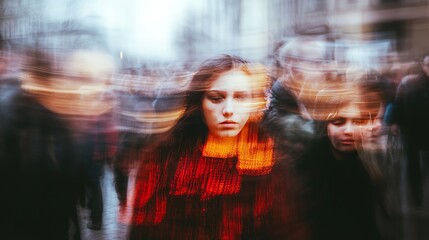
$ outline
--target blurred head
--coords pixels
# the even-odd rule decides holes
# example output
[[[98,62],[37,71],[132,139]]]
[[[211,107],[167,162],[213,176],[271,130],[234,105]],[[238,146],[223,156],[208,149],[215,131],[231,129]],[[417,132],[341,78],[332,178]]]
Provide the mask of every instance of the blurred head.
[[[381,133],[382,119],[384,112],[384,108],[383,87],[379,80],[379,76],[376,71],[361,69],[358,72],[355,68],[354,71],[349,71],[346,77],[348,82],[342,89],[335,92],[331,92],[329,96],[324,98],[325,112],[329,112],[327,127],[327,134],[332,145],[334,152],[341,154],[349,153],[357,150],[357,145],[362,146],[362,143],[368,144],[377,142]]]
[[[318,40],[304,39],[294,39],[286,44],[280,50],[281,64],[285,71],[291,75],[296,79],[309,78],[316,78],[316,80],[320,78],[324,78],[325,71],[324,66],[327,62],[326,55],[326,43]]]
[[[250,119],[255,119],[265,105],[265,92],[268,85],[269,78],[265,71],[262,67],[250,64],[237,56],[224,55],[224,56],[204,62],[192,79],[189,88],[189,94],[186,100],[186,108],[183,119],[182,124],[188,125],[195,130],[199,126],[202,131],[216,138],[228,138],[237,136]]]
[[[284,70],[284,75],[282,78],[309,112],[312,112],[311,107],[314,104],[315,98],[319,90],[331,88],[338,79],[338,75],[337,72],[338,68],[333,56],[329,42],[323,39],[303,38],[298,38],[287,43],[279,50],[280,60],[282,66]]]
[[[367,124],[369,120],[365,113],[361,111],[360,107],[356,104],[350,102],[337,109],[335,115],[330,118],[327,125],[327,135],[332,145],[334,152],[343,154],[352,152],[356,150],[355,144],[360,140],[360,135],[356,134],[359,129]]]
[[[279,49],[280,62],[286,74],[292,76],[294,80],[307,81],[305,80],[314,81],[328,81],[335,79],[338,68],[335,58],[334,46],[328,40],[320,38],[298,38],[287,42],[284,46]]]
[[[115,65],[112,59],[106,54],[100,52],[90,51],[76,51],[66,56],[63,61],[54,61],[52,56],[45,52],[37,51],[27,52],[27,63],[24,67],[24,74],[22,83],[22,87],[37,98],[44,106],[54,112],[65,115],[88,116],[97,116],[106,112],[112,108],[112,103],[109,99],[105,98],[105,94],[109,87],[111,75],[115,69]]]
[[[383,122],[382,120],[384,116],[386,102],[387,100],[387,91],[386,86],[382,77],[378,72],[372,69],[364,68],[354,68],[353,70],[347,71],[347,81],[355,81],[357,85],[356,93],[358,94],[358,100],[362,110],[370,118],[368,124],[361,129],[362,143],[365,144],[375,144],[379,139],[382,133]]]

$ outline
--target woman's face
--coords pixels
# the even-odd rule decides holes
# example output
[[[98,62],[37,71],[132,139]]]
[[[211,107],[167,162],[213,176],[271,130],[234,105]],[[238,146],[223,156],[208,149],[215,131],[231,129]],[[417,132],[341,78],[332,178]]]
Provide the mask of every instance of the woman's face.
[[[362,140],[362,147],[365,149],[374,149],[380,147],[380,140],[383,133],[383,124],[382,119],[384,115],[385,108],[381,106],[379,109],[377,114],[371,114],[369,111],[370,121],[363,127],[362,128],[360,133]]]
[[[212,85],[204,95],[202,102],[202,110],[204,119],[210,135],[219,138],[225,138],[234,137],[238,135],[248,120],[250,115],[252,97],[251,90],[251,84],[252,78],[239,70],[232,70],[222,74],[217,79],[213,81]]]
[[[369,120],[366,115],[362,114],[358,106],[354,104],[349,104],[344,107],[340,108],[337,115],[334,119],[330,120],[327,126],[327,133],[330,141],[332,145],[335,150],[341,153],[346,153],[351,152],[356,150],[355,144],[359,142],[361,139],[359,132],[362,127],[367,125]]]

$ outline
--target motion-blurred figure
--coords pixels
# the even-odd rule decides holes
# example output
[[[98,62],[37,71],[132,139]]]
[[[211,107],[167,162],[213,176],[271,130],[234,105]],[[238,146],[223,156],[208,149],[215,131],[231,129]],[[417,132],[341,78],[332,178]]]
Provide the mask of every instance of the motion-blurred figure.
[[[299,197],[295,200],[300,202],[302,207],[302,217],[304,222],[309,228],[311,239],[379,239],[375,226],[374,203],[374,196],[369,176],[357,155],[355,144],[358,140],[353,137],[354,129],[366,123],[367,118],[363,118],[363,113],[359,106],[338,96],[330,105],[333,106],[325,127],[325,135],[305,142],[306,147],[300,157],[293,159],[297,181],[296,190]],[[268,116],[269,124],[274,130],[287,127],[281,125],[290,115],[283,111],[276,115],[276,109],[283,108],[282,104],[291,105],[282,101],[282,91],[278,84],[273,91],[272,112]],[[284,135],[279,132],[276,137],[287,143],[288,134]],[[304,132],[301,137],[303,141],[308,133]],[[294,145],[287,145],[282,148],[295,147]],[[287,128],[282,133],[287,132]]]
[[[279,193],[272,185],[274,166],[272,139],[268,138],[259,127],[261,111],[265,104],[264,98],[269,79],[264,69],[249,63],[235,56],[224,55],[218,58],[211,59],[203,63],[192,79],[185,100],[186,110],[173,127],[165,135],[157,145],[142,154],[136,180],[130,239],[270,239],[273,228],[273,205]]]
[[[336,61],[334,57],[334,51],[330,42],[322,37],[299,37],[291,40],[285,43],[278,51],[281,66],[283,69],[283,74],[279,79],[287,88],[291,90],[298,100],[298,105],[302,113],[308,114],[307,117],[316,118],[318,113],[312,109],[315,99],[319,90],[335,88],[338,78],[339,69]]]
[[[167,73],[154,75],[148,71],[144,71],[144,76],[137,75],[137,71],[130,71],[129,74],[124,74],[123,80],[121,86],[117,92],[119,97],[119,106],[118,110],[119,122],[119,149],[114,166],[115,180],[115,186],[121,206],[124,206],[126,202],[128,186],[128,176],[138,160],[142,157],[139,153],[158,137],[171,128],[183,112],[183,100],[188,82],[189,76],[181,72],[176,73],[171,70]]]
[[[84,50],[76,50],[68,55],[63,63],[63,78],[58,80],[58,86],[61,85],[61,89],[57,93],[57,107],[67,118],[71,122],[73,127],[74,139],[78,147],[77,152],[78,156],[84,167],[84,181],[85,185],[84,194],[87,198],[83,200],[86,204],[90,211],[89,221],[87,227],[94,230],[98,230],[102,228],[103,205],[103,200],[100,179],[103,172],[104,163],[113,159],[116,153],[116,136],[113,108],[115,100],[112,92],[109,91],[112,75],[115,69],[115,64],[111,57],[104,53],[96,51]]]
[[[418,207],[422,206],[424,197],[423,188],[423,171],[422,167],[427,166],[429,145],[429,54],[425,54],[421,63],[421,70],[416,74],[405,76],[398,87],[395,106],[395,121],[399,126],[403,140],[407,160],[407,174],[411,200],[412,205]]]
[[[118,118],[118,148],[117,155],[113,164],[113,169],[115,181],[115,188],[120,206],[125,206],[127,200],[127,196],[129,179],[129,175],[131,171],[135,166],[139,158],[139,152],[149,144],[153,134],[152,121],[149,121],[148,116],[153,116],[154,110],[153,103],[156,98],[153,87],[155,84],[149,76],[140,76],[139,72],[133,69],[123,74],[121,79],[118,85],[116,93],[118,101],[118,106],[116,110]]]
[[[52,93],[51,88],[58,76],[53,70],[51,59],[47,54],[32,51],[27,54],[28,61],[25,65],[24,72],[22,76],[22,85],[12,89],[8,89],[8,94],[2,96],[0,103],[0,187],[2,194],[0,205],[2,216],[0,225],[2,238],[9,239],[46,239],[57,240],[68,239],[71,234],[75,239],[80,239],[80,234],[76,208],[79,191],[82,185],[82,167],[76,155],[76,150],[72,137],[71,125],[63,119],[60,114],[51,108],[45,97]],[[75,230],[69,234],[69,229]],[[69,224],[74,221],[74,225]]]
[[[383,115],[385,103],[377,75],[369,74],[365,71],[353,76],[349,75],[340,78],[336,88],[319,90],[314,98],[312,118],[300,109],[297,96],[280,81],[273,86],[271,103],[264,123],[276,139],[276,150],[294,170],[288,172],[294,181],[294,198],[301,213],[296,223],[305,227],[309,232],[310,239],[379,239],[383,237],[378,219],[390,227],[390,218],[379,218],[378,209],[384,207],[384,193],[385,175],[381,169],[385,160],[382,155],[374,154],[382,151],[381,137],[382,133],[381,119]]]

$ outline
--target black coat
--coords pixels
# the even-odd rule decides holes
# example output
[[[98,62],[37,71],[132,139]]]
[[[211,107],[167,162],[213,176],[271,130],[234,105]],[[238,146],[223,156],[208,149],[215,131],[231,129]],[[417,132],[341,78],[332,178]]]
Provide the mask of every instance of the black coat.
[[[80,165],[74,155],[74,150],[70,132],[66,124],[61,118],[38,103],[36,99],[22,91],[18,86],[10,88],[3,89],[1,93],[2,99],[0,107],[0,190],[2,194],[0,201],[1,214],[0,233],[6,239],[68,239],[70,218],[75,214],[75,206],[79,189],[81,185]]]
[[[394,122],[398,124],[403,135],[406,146],[411,145],[415,148],[420,149],[429,149],[429,78],[424,74],[423,73],[413,76],[408,76],[403,79],[398,87],[394,111]]]
[[[356,153],[352,153],[344,159],[338,160],[332,155],[330,140],[326,138],[320,140],[299,159],[295,165],[295,173],[301,186],[298,190],[298,200],[303,203],[302,206],[304,218],[312,233],[313,239],[380,239],[376,224],[376,205],[377,201],[376,197],[375,188],[365,168]]]

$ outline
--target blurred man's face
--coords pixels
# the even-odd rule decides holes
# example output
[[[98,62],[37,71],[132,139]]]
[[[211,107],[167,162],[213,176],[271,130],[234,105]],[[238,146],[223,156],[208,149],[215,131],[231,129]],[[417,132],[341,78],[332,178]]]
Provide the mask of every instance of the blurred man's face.
[[[325,50],[326,46],[320,42],[314,41],[306,41],[304,42],[293,42],[287,47],[286,56],[286,64],[289,72],[295,79],[316,81],[324,79],[325,69],[325,63],[327,62],[325,59]]]
[[[35,75],[29,74],[23,78],[23,88],[36,96],[43,105],[52,111],[61,114],[72,116],[92,117],[100,115],[110,110],[113,106],[113,102],[106,94],[109,87],[109,75],[114,69],[113,63],[108,56],[97,52],[77,51],[69,56],[62,64],[62,73],[43,77]]]
[[[317,96],[317,93],[321,90],[329,88],[333,81],[332,80],[336,79],[338,67],[335,61],[328,57],[328,46],[326,42],[317,40],[307,40],[301,41],[297,40],[291,42],[282,49],[281,54],[284,58],[283,66],[285,67],[285,73],[288,77],[286,78],[291,89],[308,112],[312,115],[313,111],[314,102]],[[313,118],[316,116],[310,116]]]

